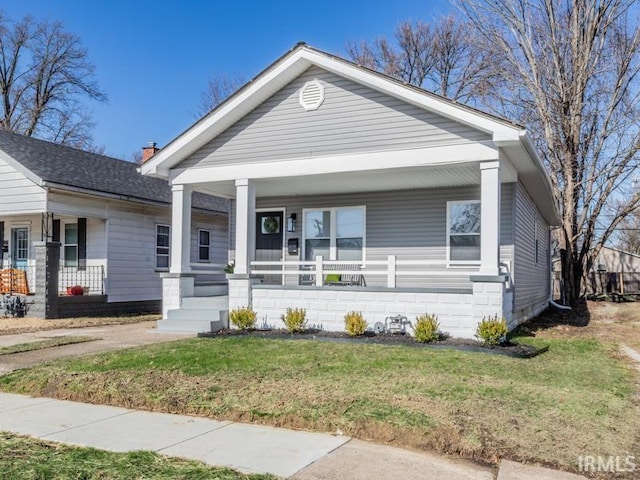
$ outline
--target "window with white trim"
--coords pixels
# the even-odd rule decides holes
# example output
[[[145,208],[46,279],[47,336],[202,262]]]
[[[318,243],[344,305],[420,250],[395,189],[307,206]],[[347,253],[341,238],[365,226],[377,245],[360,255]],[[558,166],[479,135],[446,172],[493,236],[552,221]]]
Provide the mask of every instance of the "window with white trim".
[[[198,262],[210,262],[210,231],[208,230],[198,229]]]
[[[167,270],[169,267],[170,239],[170,225],[156,224],[156,270]]]
[[[447,240],[448,260],[450,265],[463,264],[476,264],[480,262],[481,218],[480,200],[472,200],[470,201],[453,201],[447,202]]]
[[[64,261],[63,263],[65,267],[78,267],[78,223],[68,223],[64,225],[64,234],[63,255]]]
[[[303,223],[304,253],[305,260],[314,260],[316,256],[321,256],[326,260],[335,260],[354,261],[363,260],[365,244],[365,206],[345,207],[325,209],[313,209],[305,210]]]

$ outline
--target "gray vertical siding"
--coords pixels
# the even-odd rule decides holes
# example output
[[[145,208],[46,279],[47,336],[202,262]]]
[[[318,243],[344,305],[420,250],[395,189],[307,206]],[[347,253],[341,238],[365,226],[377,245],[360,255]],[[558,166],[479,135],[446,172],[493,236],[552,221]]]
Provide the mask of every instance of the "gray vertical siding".
[[[298,238],[302,249],[302,235],[303,209],[354,206],[366,206],[366,260],[386,260],[388,255],[396,255],[399,260],[446,260],[446,201],[480,199],[480,186],[379,192],[317,196],[271,197],[257,199],[257,208],[272,208],[285,207],[287,216],[292,213],[297,213],[297,231],[292,233],[286,231],[286,239]],[[512,216],[514,184],[503,184],[502,189],[501,230],[501,258],[505,261],[513,261],[513,233]],[[398,277],[397,287],[470,287],[467,277],[433,277],[425,273],[425,277]],[[368,276],[364,275],[369,286],[386,286],[386,276]],[[235,204],[231,209],[230,234],[233,249],[235,234]],[[298,260],[302,254],[302,250],[298,256],[285,255],[286,260]],[[378,270],[384,267],[369,267]],[[413,270],[420,268],[402,267]]]
[[[549,237],[549,226],[537,209],[530,197],[522,185],[518,183],[515,188],[514,245],[515,258],[514,271],[514,312],[517,319],[528,318],[535,308],[546,301],[549,297],[550,292]],[[535,262],[535,241],[537,237],[538,243],[538,263]]]
[[[468,143],[490,139],[489,135],[338,76],[316,67],[312,67],[193,155],[181,163],[178,168],[228,164],[251,163],[298,158],[307,158],[348,153],[382,151],[450,144]],[[325,100],[318,110],[306,111],[300,106],[298,99],[299,91],[306,81],[318,79],[325,87]]]

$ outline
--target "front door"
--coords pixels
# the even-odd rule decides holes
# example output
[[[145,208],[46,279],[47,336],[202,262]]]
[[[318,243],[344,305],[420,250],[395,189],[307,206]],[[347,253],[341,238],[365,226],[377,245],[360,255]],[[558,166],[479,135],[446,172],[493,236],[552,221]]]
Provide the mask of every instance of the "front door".
[[[28,241],[28,228],[12,228],[12,267],[19,269],[26,270],[28,263],[29,242]]]
[[[283,253],[283,232],[284,226],[283,221],[284,217],[282,211],[276,211],[262,212],[256,212],[256,248],[255,257],[256,261],[281,261]],[[282,284],[282,275],[265,274],[262,281],[267,284]],[[259,267],[259,269],[268,270],[276,270],[281,267],[270,266],[266,267]]]

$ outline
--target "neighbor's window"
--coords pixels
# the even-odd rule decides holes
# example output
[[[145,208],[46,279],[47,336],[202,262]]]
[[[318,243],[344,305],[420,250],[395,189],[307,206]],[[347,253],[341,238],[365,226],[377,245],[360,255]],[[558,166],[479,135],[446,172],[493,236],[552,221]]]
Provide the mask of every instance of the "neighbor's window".
[[[201,262],[210,262],[210,231],[206,230],[198,230],[198,260]]]
[[[447,202],[447,209],[448,213],[447,224],[447,239],[449,255],[449,262],[453,264],[461,264],[480,261],[480,239],[481,223],[480,202],[476,200],[471,201],[463,201]]]
[[[320,210],[305,210],[303,230],[304,242],[304,260],[314,260],[316,256],[321,256],[326,260],[363,260],[365,221],[365,207],[345,207]]]
[[[169,267],[170,236],[170,226],[157,224],[156,227],[156,269],[168,269]]]
[[[64,264],[65,267],[78,267],[78,224],[76,223],[64,225],[64,248],[63,246]]]

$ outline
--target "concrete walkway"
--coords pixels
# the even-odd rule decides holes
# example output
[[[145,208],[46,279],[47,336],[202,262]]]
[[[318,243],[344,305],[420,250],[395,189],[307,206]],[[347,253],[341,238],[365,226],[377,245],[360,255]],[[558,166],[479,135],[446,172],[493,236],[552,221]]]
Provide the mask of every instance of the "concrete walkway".
[[[138,450],[148,450],[167,455],[199,460],[212,465],[226,466],[248,473],[271,473],[280,477],[302,480],[336,480],[340,479],[365,480],[401,479],[432,480],[450,478],[460,480],[494,480],[494,470],[468,461],[362,442],[349,437],[211,420],[204,418],[138,411],[120,408],[10,394],[0,393],[0,430],[37,437],[42,439],[92,447],[119,452]],[[526,466],[512,462],[505,462],[498,473],[498,480],[575,480],[583,477],[552,470]]]
[[[132,324],[60,329],[0,336],[0,347],[12,346],[18,344],[36,342],[51,338],[66,336],[87,336],[99,338],[99,340],[9,355],[0,355],[0,375],[17,369],[30,367],[37,364],[63,358],[78,356],[156,343],[161,343],[195,336],[191,334],[178,334],[158,333],[155,328],[156,322],[151,321]]]

